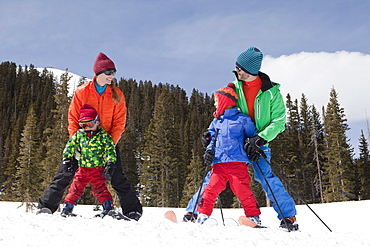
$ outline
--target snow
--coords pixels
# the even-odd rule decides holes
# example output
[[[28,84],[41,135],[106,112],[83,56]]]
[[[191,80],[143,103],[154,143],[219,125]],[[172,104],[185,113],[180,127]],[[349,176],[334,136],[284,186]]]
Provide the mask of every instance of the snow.
[[[145,207],[142,218],[138,222],[132,221],[114,220],[108,216],[103,219],[93,217],[97,212],[92,210],[94,206],[86,205],[77,205],[73,211],[80,216],[73,218],[62,218],[58,212],[52,215],[37,215],[33,212],[25,213],[25,206],[19,207],[22,203],[16,202],[0,202],[0,246],[20,246],[24,247],[63,246],[73,247],[96,246],[197,246],[267,246],[302,247],[306,246],[315,247],[323,246],[327,247],[340,246],[370,246],[369,230],[367,227],[370,220],[370,200],[321,204],[313,204],[309,205],[328,226],[332,231],[331,233],[325,226],[310,210],[306,205],[297,205],[298,214],[297,218],[300,225],[300,231],[288,233],[278,229],[279,222],[272,208],[261,208],[261,219],[263,224],[270,228],[260,229],[254,229],[243,226],[223,226],[220,210],[216,208],[211,217],[218,221],[218,225],[201,225],[180,222],[176,224],[164,219],[163,215],[168,210],[173,210],[181,220],[185,210],[181,208],[153,208]],[[236,219],[243,214],[243,209],[223,209],[224,218],[232,218]]]

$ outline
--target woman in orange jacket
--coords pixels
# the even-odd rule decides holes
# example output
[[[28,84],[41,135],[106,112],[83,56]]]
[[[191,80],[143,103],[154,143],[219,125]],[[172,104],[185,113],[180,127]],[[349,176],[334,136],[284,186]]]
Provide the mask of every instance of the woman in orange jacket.
[[[79,127],[79,120],[80,109],[83,104],[88,104],[94,107],[98,113],[101,125],[112,138],[116,146],[117,160],[114,166],[105,168],[105,173],[109,173],[112,186],[116,191],[119,198],[123,213],[130,218],[137,220],[141,217],[142,211],[142,206],[130,184],[122,171],[122,167],[117,143],[125,129],[127,111],[124,94],[115,84],[114,76],[116,72],[115,64],[103,53],[99,53],[94,63],[93,69],[95,74],[93,79],[77,88],[75,92],[69,108],[68,119],[69,124],[68,129],[71,138],[75,134]],[[38,210],[39,213],[50,210],[52,214],[57,210],[65,190],[68,186],[77,168],[77,161],[72,162],[72,167],[64,167],[62,164],[60,169],[47,189],[39,199]],[[64,172],[68,170],[73,172]]]

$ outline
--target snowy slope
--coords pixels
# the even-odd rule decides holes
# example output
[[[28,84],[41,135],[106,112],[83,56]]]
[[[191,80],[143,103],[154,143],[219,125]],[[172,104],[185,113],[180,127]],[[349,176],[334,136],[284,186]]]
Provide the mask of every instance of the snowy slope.
[[[68,72],[71,77],[69,81],[69,92],[71,96],[77,87],[82,76],[69,72]],[[65,73],[65,69],[64,71],[59,69],[51,68],[46,68],[47,70],[51,72],[56,79],[57,82],[60,82],[60,79],[61,75]],[[43,70],[45,69],[43,68],[36,68],[41,74]],[[86,78],[87,82],[88,81],[92,79]]]
[[[73,212],[82,216],[74,218],[61,218],[58,212],[53,215],[37,215],[33,213],[26,213],[24,207],[20,207],[20,202],[0,202],[0,246],[27,246],[31,247],[56,246],[77,246],[81,247],[88,246],[180,246],[251,246],[256,247],[260,246],[309,247],[356,246],[370,246],[370,241],[368,225],[370,221],[370,200],[366,201],[333,203],[327,204],[315,204],[310,206],[332,230],[331,233],[305,205],[299,205],[297,217],[300,225],[301,232],[283,232],[277,228],[279,222],[272,208],[263,208],[261,217],[263,224],[271,228],[263,229],[253,229],[243,226],[223,226],[220,212],[217,208],[213,213],[212,217],[218,220],[219,226],[198,225],[191,223],[182,223],[175,224],[163,218],[164,214],[169,208],[144,208],[143,217],[137,222],[118,221],[107,217],[103,219],[91,218],[96,212],[92,210],[93,206],[78,205]],[[237,219],[243,213],[242,209],[223,209],[224,217]],[[184,213],[184,209],[174,209],[180,219]]]

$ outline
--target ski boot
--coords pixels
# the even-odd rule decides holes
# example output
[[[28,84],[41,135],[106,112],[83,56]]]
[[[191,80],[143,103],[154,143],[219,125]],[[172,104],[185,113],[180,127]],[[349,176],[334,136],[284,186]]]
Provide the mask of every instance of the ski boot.
[[[258,226],[261,226],[261,221],[259,216],[249,216],[251,217],[246,217]]]
[[[280,228],[283,228],[289,231],[297,231],[299,230],[299,226],[296,222],[296,217],[294,216],[290,216],[292,217],[287,217],[282,219],[280,224]]]
[[[110,211],[113,209],[113,202],[111,200],[107,200],[105,201],[104,201],[102,205],[103,207],[103,211],[99,214],[98,214],[93,217],[99,217],[104,218],[109,212]]]
[[[196,223],[201,224],[202,224],[206,221],[208,220],[209,216],[204,214],[199,214],[197,219],[196,222]]]
[[[196,221],[197,217],[197,215],[189,212],[187,212],[183,217],[183,222],[192,222],[194,223]]]
[[[36,212],[36,215],[43,214],[52,214],[52,211],[48,208],[44,207],[42,208],[38,208]]]
[[[65,202],[65,205],[61,213],[61,216],[64,217],[76,217],[77,215],[72,213],[74,206],[74,205],[68,202]]]
[[[133,212],[128,213],[127,217],[136,221],[138,221],[142,215],[141,213],[133,211]]]

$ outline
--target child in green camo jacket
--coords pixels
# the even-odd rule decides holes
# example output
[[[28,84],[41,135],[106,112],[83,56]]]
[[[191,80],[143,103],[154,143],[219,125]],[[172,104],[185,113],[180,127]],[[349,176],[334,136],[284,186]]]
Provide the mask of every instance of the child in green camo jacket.
[[[72,165],[68,165],[77,152],[80,156],[78,159],[78,169],[74,177],[73,181],[65,198],[65,205],[61,214],[63,217],[75,215],[72,212],[74,206],[83,194],[86,187],[90,182],[94,197],[96,197],[103,206],[103,213],[96,215],[104,218],[113,207],[113,200],[111,195],[106,186],[106,180],[110,180],[112,172],[106,172],[111,169],[116,161],[116,153],[114,143],[111,137],[99,124],[99,118],[96,110],[90,104],[83,104],[80,110],[80,117],[79,122],[81,127],[66,144],[63,154],[63,160],[67,174],[69,168],[72,169]]]

